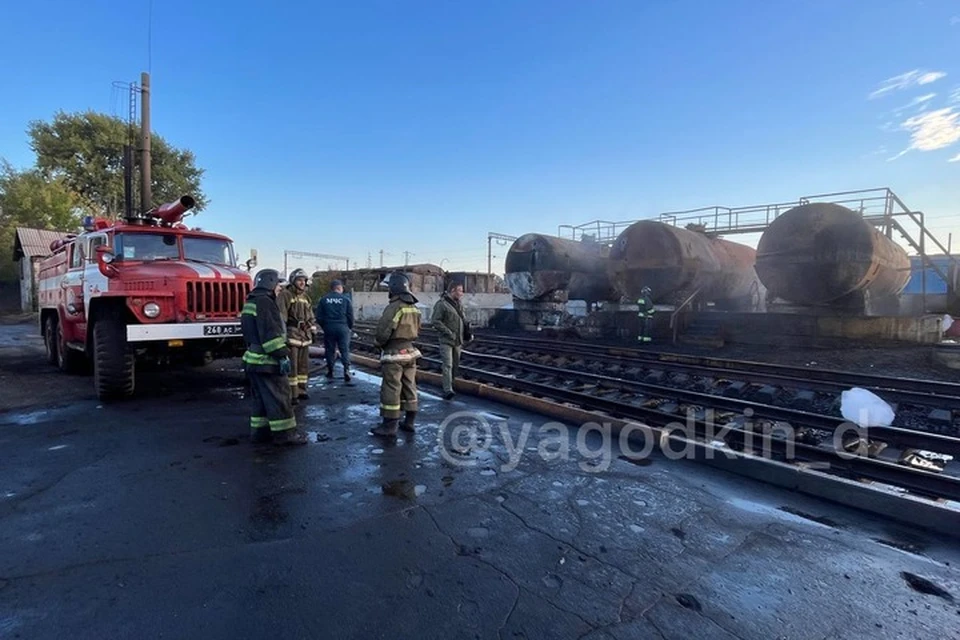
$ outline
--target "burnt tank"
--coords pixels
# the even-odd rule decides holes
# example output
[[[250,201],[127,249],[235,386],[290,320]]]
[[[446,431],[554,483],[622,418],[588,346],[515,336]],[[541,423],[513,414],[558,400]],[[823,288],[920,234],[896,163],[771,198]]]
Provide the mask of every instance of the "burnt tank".
[[[752,248],[708,235],[702,231],[682,228],[651,220],[644,220],[632,224],[619,235],[611,251],[608,269],[611,280],[620,294],[630,300],[639,299],[643,287],[650,286],[655,303],[680,304],[695,291],[700,290],[699,299],[703,302],[712,302],[719,308],[733,310],[748,310],[756,308],[762,301],[762,286],[754,270],[755,252]]]
[[[760,238],[756,258],[756,271],[771,297],[799,305],[822,306],[868,306],[871,301],[896,298],[907,285],[911,271],[910,261],[905,250],[884,235],[854,210],[832,203],[812,203],[794,207],[775,219]]]
[[[540,234],[526,234],[513,241],[505,260],[505,280],[513,296],[519,300],[532,301],[553,301],[582,300],[593,302],[617,299],[617,295],[608,278],[606,267],[606,262],[609,250],[605,245],[589,241],[577,241]]]

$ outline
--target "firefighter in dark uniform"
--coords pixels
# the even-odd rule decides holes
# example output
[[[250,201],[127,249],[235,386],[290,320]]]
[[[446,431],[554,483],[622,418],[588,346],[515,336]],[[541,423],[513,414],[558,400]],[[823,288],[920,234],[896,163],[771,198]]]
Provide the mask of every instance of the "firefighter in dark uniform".
[[[344,380],[350,383],[350,341],[354,323],[353,311],[351,299],[343,294],[343,287],[341,281],[333,280],[330,285],[331,291],[318,302],[315,313],[316,318],[324,334],[324,344],[327,367],[326,377],[333,380],[337,349],[339,349],[341,362],[343,367]]]
[[[382,315],[377,327],[374,342],[376,347],[381,350],[380,358],[382,374],[380,401],[380,411],[383,421],[381,425],[371,430],[373,436],[396,437],[398,427],[408,432],[414,432],[414,423],[418,407],[418,399],[416,382],[417,360],[422,355],[412,342],[419,337],[421,325],[421,312],[416,306],[417,298],[411,293],[407,277],[402,272],[394,272],[389,279],[389,303]],[[405,413],[404,422],[399,424],[401,413]]]
[[[306,292],[308,285],[308,277],[304,269],[296,269],[290,273],[289,284],[278,296],[278,303],[282,318],[287,328],[287,344],[290,349],[292,366],[288,379],[292,404],[297,404],[299,400],[309,398],[306,391],[308,380],[309,356],[309,348],[318,329],[311,302]]]
[[[246,350],[242,358],[249,384],[252,405],[250,421],[252,443],[268,442],[272,439],[275,444],[307,444],[306,436],[298,431],[291,404],[287,376],[291,368],[290,352],[286,344],[286,332],[276,300],[277,295],[281,288],[281,277],[275,269],[264,269],[257,274],[253,288],[247,297],[241,313],[241,327],[246,346]]]
[[[652,298],[652,293],[650,287],[644,286],[641,291],[641,296],[637,301],[639,309],[638,313],[640,325],[640,331],[638,337],[638,341],[643,342],[651,342],[652,338],[650,336],[655,309]]]

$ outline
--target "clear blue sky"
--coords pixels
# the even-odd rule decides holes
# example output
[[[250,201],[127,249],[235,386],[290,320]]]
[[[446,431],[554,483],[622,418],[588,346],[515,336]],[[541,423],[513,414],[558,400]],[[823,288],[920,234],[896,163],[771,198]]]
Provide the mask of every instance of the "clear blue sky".
[[[373,0],[351,3],[154,0],[152,11],[152,56],[146,44],[150,1],[39,0],[5,3],[0,51],[0,155],[20,166],[33,162],[24,131],[30,119],[49,119],[57,109],[124,113],[124,102],[113,81],[135,81],[150,66],[154,130],[176,145],[190,147],[206,171],[204,187],[212,202],[196,223],[234,236],[240,251],[258,248],[262,266],[281,266],[283,249],[343,254],[362,264],[382,248],[395,265],[411,250],[411,262],[444,262],[444,267],[486,270],[486,233],[556,232],[559,224],[648,217],[661,211],[712,205],[739,206],[832,191],[889,186],[914,208],[926,211],[938,233],[960,230],[960,2],[944,0],[889,0],[874,2],[722,0],[405,2]],[[506,247],[499,248],[493,269],[501,273]]]

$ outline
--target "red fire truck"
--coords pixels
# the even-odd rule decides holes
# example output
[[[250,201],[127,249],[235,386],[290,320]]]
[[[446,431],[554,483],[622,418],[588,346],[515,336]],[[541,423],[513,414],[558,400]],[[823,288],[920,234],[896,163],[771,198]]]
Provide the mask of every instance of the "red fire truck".
[[[49,362],[68,372],[93,371],[96,393],[103,402],[132,396],[135,386],[135,366],[137,362],[205,364],[217,358],[238,356],[244,351],[239,315],[252,283],[248,271],[255,260],[246,261],[246,271],[238,267],[231,238],[189,227],[182,222],[183,214],[195,205],[193,197],[185,196],[174,202],[115,222],[85,217],[82,232],[51,244],[52,255],[41,263],[39,274],[39,320]]]

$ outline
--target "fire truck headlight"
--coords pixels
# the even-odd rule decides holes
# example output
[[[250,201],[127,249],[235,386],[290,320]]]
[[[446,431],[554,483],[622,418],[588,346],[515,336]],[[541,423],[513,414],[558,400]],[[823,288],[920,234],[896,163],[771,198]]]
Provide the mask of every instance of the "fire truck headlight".
[[[159,315],[161,310],[159,305],[153,302],[148,302],[143,307],[143,314],[149,318],[155,318]]]

